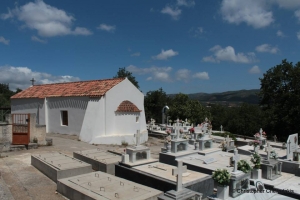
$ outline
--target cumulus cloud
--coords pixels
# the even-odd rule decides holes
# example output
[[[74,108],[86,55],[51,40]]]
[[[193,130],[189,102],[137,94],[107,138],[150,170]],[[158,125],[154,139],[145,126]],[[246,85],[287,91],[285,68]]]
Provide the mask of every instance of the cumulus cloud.
[[[31,40],[34,41],[45,44],[47,43],[47,40],[43,40],[35,36],[33,36],[32,35]]]
[[[158,60],[167,60],[167,59],[175,56],[179,54],[178,52],[174,51],[171,49],[165,51],[162,49],[160,54],[156,55],[157,56],[152,56],[153,59]]]
[[[10,41],[11,40],[6,39],[2,36],[0,36],[0,43],[2,43],[6,45],[9,45]]]
[[[164,82],[170,82],[172,81],[170,75],[171,70],[172,72],[172,67],[160,67],[152,66],[148,68],[139,68],[133,65],[129,65],[131,66],[126,67],[126,71],[127,70],[133,73],[140,75],[150,74],[150,78],[149,76],[146,80],[156,80]]]
[[[109,32],[114,32],[116,30],[116,26],[114,25],[101,24],[96,28],[98,29]]]
[[[26,67],[3,66],[2,66],[0,66],[0,82],[3,83],[9,83],[10,89],[14,89],[13,90],[17,88],[24,89],[28,88],[31,84],[30,80],[33,78],[36,80],[35,84],[45,84],[63,82],[68,82],[77,81],[81,80],[77,77],[74,77],[69,75],[61,76],[55,76],[47,73],[41,72],[32,71],[30,68]]]
[[[214,53],[212,56],[203,57],[202,61],[203,60],[205,62],[214,62],[218,63],[221,61],[229,61],[239,63],[247,63],[256,62],[255,55],[253,52],[246,53],[248,54],[242,53],[236,53],[233,47],[229,46],[222,48],[221,46],[217,45],[210,49],[210,51]]]
[[[187,69],[181,69],[177,71],[176,74],[176,80],[187,82],[188,82],[191,77],[191,71]]]
[[[256,74],[260,73],[260,68],[256,65],[252,67],[249,71],[250,74]]]
[[[268,26],[274,21],[272,12],[267,10],[266,2],[261,0],[250,0],[252,1],[244,0],[223,0],[221,4],[221,13],[223,17],[224,20],[230,23],[237,24],[237,25],[244,22],[244,23],[255,28],[262,28]]]
[[[277,4],[279,7],[287,9],[294,9],[298,7],[300,7],[300,1],[296,0],[269,0],[270,3]]]
[[[200,72],[193,74],[193,76],[192,77],[196,79],[205,80],[209,80],[209,76],[207,72]]]
[[[139,57],[141,55],[140,52],[137,52],[130,55],[133,57]]]
[[[285,37],[284,33],[280,30],[279,29],[276,33],[277,36],[280,37]]]
[[[273,54],[275,54],[279,52],[279,49],[276,47],[272,47],[271,45],[267,44],[263,44],[256,47],[256,49],[257,52],[265,52]]]
[[[193,0],[177,0],[177,5],[180,6],[192,7],[195,6],[195,1]]]
[[[176,7],[174,8],[168,5],[166,7],[161,10],[161,13],[169,15],[173,18],[171,19],[178,20],[180,15],[181,15],[181,9],[180,9]]]
[[[20,7],[17,6],[15,9],[11,10],[9,8],[8,13],[1,14],[1,18],[4,20],[15,18],[25,24],[21,27],[25,27],[37,31],[39,36],[45,37],[49,37],[69,35],[90,35],[93,33],[86,28],[80,27],[75,27],[75,29],[72,29],[72,26],[75,19],[72,15],[68,14],[63,10],[57,8],[46,4],[41,0],[37,0],[34,2],[30,2]]]

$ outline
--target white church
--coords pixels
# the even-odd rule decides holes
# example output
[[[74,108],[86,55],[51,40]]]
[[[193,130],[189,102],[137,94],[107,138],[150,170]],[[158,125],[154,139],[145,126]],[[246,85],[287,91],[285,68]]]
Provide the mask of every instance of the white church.
[[[144,108],[144,95],[126,78],[116,78],[112,79],[72,82],[38,85],[32,86],[11,97],[11,110],[12,114],[21,113],[35,113],[37,117],[37,124],[42,125],[46,125],[46,133],[53,133],[79,135],[80,140],[93,144],[120,144],[123,142],[130,144],[135,144],[134,134],[140,131],[141,135],[140,142],[144,142],[148,140],[148,133],[146,128],[146,124]]]

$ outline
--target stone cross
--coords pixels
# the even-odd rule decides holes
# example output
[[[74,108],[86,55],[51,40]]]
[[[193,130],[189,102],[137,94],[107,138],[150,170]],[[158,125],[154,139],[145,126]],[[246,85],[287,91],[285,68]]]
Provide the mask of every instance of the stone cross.
[[[208,118],[206,116],[205,121],[207,124],[208,122]]]
[[[236,172],[237,170],[237,164],[240,159],[240,157],[236,148],[234,150],[234,156],[232,157],[232,161],[234,161],[234,167],[233,172]]]
[[[265,152],[267,152],[267,160],[269,160],[270,154],[272,150],[272,146],[271,148],[269,141],[267,144],[267,147],[265,147]]]
[[[273,138],[275,143],[277,142],[277,136],[275,134]]]
[[[182,174],[186,172],[187,172],[187,166],[183,166],[183,161],[181,160],[177,160],[177,167],[176,169],[172,169],[172,175],[178,177],[176,178],[177,186],[176,191],[181,191],[182,189]]]
[[[221,124],[220,128],[221,130],[221,134],[223,130],[223,126]]]
[[[290,152],[290,148],[291,140],[290,139],[288,143],[289,151],[289,155],[291,151]]]
[[[176,135],[176,139],[179,139],[180,137],[180,131],[178,130],[179,124],[179,119],[177,119],[176,128],[175,127]]]
[[[260,134],[260,140],[262,137],[262,133],[263,131],[261,127],[259,132]]]
[[[136,146],[139,146],[140,144],[140,136],[141,138],[140,130],[137,130],[137,133],[134,135],[136,139]]]
[[[225,141],[228,148],[230,145],[231,139],[228,134],[226,138],[225,139]]]

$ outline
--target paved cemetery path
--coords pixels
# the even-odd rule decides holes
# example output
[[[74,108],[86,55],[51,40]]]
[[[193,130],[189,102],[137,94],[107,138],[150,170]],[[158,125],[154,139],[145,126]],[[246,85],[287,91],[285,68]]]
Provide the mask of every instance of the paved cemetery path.
[[[121,153],[125,148],[117,145],[92,145],[78,140],[77,136],[64,135],[58,134],[47,134],[47,138],[53,138],[53,146],[43,146],[36,149],[16,151],[3,153],[2,155],[6,155],[8,157],[0,158],[0,199],[3,200],[62,200],[67,199],[56,192],[56,183],[55,183],[31,165],[31,154],[35,154],[51,152],[61,152],[66,154],[72,156],[74,151],[75,151],[99,148],[105,150],[114,150]],[[152,158],[157,158],[161,148],[163,145],[162,140],[150,137],[146,145],[150,147],[152,154]]]

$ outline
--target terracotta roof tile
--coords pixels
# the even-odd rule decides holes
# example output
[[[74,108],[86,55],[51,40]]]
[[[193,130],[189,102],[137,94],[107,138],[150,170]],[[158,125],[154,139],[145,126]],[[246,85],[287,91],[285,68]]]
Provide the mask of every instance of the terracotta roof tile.
[[[131,102],[127,100],[126,100],[122,102],[118,107],[116,111],[117,112],[140,112],[142,111],[138,109],[136,105]]]
[[[39,85],[35,85],[24,90],[12,96],[11,99],[24,98],[35,98],[58,97],[63,97],[78,96],[99,97],[104,95],[108,91],[126,78],[115,78],[113,79],[97,80],[87,81],[71,82],[61,83],[49,84]]]

